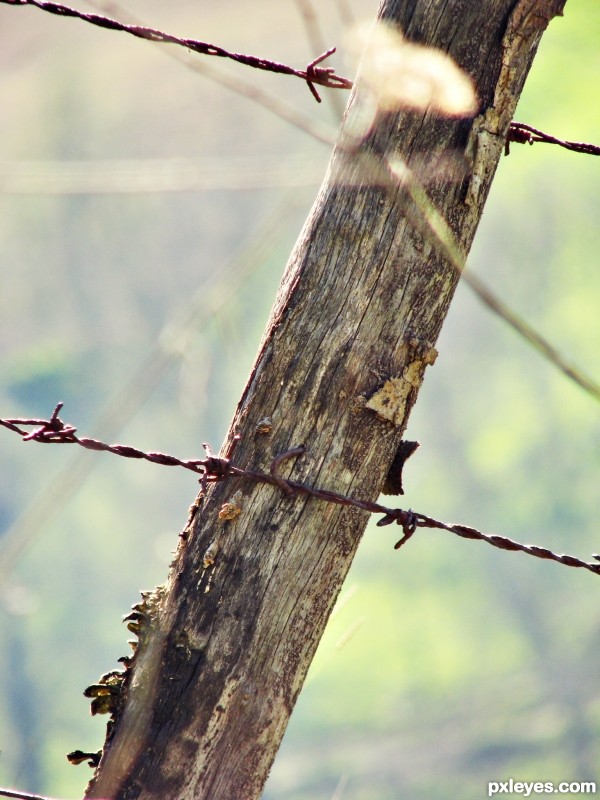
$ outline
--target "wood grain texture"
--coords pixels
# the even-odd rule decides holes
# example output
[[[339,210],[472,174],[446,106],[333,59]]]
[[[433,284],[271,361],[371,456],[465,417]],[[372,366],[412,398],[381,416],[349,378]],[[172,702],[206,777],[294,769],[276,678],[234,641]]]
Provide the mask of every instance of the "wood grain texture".
[[[475,169],[458,183],[433,174],[428,181],[428,194],[450,225],[463,252],[468,252],[502,148],[505,133],[540,37],[549,19],[561,11],[565,0],[392,0],[384,3],[379,16],[400,25],[409,39],[444,49],[475,79],[482,110],[476,120],[448,120],[413,113],[385,114],[357,153],[340,146],[334,152],[328,173],[290,259],[255,364],[229,432],[242,434],[233,461],[240,466],[267,470],[274,455],[303,443],[307,454],[285,463],[283,474],[316,486],[367,499],[377,498],[391,465],[459,277],[417,222],[419,215],[402,189],[371,180],[361,159],[380,166],[389,155],[400,153],[408,161],[455,153],[468,156]],[[123,709],[87,797],[110,798],[248,800],[259,796],[308,668],[367,521],[366,513],[304,497],[289,497],[276,488],[239,479],[212,487],[176,556],[160,608],[142,643]],[[401,399],[391,422],[366,407],[366,401],[389,379],[403,378]],[[232,520],[219,519],[218,510],[237,492],[235,503],[242,512]],[[347,114],[351,120],[357,100],[353,94]]]

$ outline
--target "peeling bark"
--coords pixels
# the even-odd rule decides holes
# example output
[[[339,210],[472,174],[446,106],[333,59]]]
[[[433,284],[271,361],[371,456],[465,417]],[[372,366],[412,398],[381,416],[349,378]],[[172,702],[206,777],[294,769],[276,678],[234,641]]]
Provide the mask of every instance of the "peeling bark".
[[[408,39],[443,49],[473,78],[482,105],[476,120],[451,120],[415,113],[385,114],[357,153],[338,145],[326,178],[289,261],[259,353],[230,429],[228,441],[241,434],[232,463],[265,471],[276,454],[303,443],[306,455],[285,462],[285,474],[303,482],[366,499],[375,499],[383,486],[427,367],[436,359],[434,346],[460,276],[416,220],[420,214],[403,188],[366,179],[361,159],[381,165],[387,156],[400,153],[406,161],[435,159],[447,153],[466,155],[472,167],[467,177],[456,183],[435,174],[426,187],[430,198],[451,227],[462,254],[467,254],[503,147],[507,129],[540,38],[551,17],[561,13],[565,0],[391,0],[384,2],[379,16],[400,26]],[[285,495],[278,487],[234,479],[212,486],[192,519],[135,660],[123,703],[87,797],[156,800],[248,800],[259,797],[311,660],[367,522],[367,513],[311,498]],[[353,93],[346,118],[352,119],[357,96]]]

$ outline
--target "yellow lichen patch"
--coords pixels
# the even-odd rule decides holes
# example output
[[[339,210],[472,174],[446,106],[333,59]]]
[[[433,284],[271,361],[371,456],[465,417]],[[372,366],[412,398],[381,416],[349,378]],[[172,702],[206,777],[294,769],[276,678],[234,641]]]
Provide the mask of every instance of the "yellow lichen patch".
[[[221,507],[218,514],[219,519],[229,521],[234,519],[241,514],[241,508],[232,503],[224,503]]]
[[[272,420],[268,417],[264,417],[259,421],[255,427],[255,432],[259,434],[265,435],[270,433],[272,429]]]
[[[401,424],[403,420],[406,401],[408,395],[412,387],[411,383],[402,377],[388,379],[384,384],[366,403],[365,407],[377,413],[380,418],[390,422],[396,426]]]
[[[412,339],[409,343],[413,351],[418,351],[418,356],[405,367],[401,376],[390,378],[367,400],[365,407],[375,412],[382,419],[390,422],[395,426],[401,425],[405,418],[407,398],[412,389],[418,389],[421,383],[423,372],[426,366],[434,363],[437,357],[437,350],[430,343]]]
[[[241,500],[242,496],[240,491],[237,491],[230,499],[230,501],[223,504],[220,509],[218,515],[219,519],[225,521],[230,521],[238,517],[242,511]]]
[[[424,365],[433,365],[438,357],[438,352],[434,346],[428,340],[420,339],[416,337],[412,337],[408,342],[409,347]]]
[[[216,538],[209,546],[204,554],[203,559],[203,565],[204,569],[208,569],[209,567],[213,566],[215,562],[218,549],[218,541]]]

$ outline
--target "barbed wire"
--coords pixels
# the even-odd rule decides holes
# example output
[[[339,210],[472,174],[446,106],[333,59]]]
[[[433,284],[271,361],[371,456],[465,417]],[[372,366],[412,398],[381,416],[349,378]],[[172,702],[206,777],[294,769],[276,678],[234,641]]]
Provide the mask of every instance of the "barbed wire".
[[[171,59],[177,61],[195,74],[221,86],[250,101],[319,142],[328,146],[334,146],[337,130],[315,117],[311,116],[285,101],[280,96],[261,87],[257,83],[242,79],[239,74],[233,75],[210,64],[206,61],[195,58],[189,53],[181,49],[169,48],[158,43],[154,43]],[[88,0],[88,4],[105,13],[118,14],[125,23],[143,27],[147,27],[144,20],[128,11],[115,0]]]
[[[57,800],[46,796],[40,795],[19,791],[12,790],[5,788],[0,788],[0,796],[11,798],[14,798],[18,800]]]
[[[32,6],[44,11],[61,16],[76,18],[94,25],[108,29],[125,32],[138,38],[165,44],[174,44],[203,55],[225,58],[250,67],[279,74],[294,76],[303,79],[319,104],[321,99],[315,85],[336,89],[350,89],[353,84],[349,79],[336,75],[334,68],[318,66],[336,51],[336,47],[330,48],[308,63],[304,70],[299,70],[285,64],[253,55],[231,52],[220,46],[190,38],[181,38],[150,27],[130,25],[102,15],[82,12],[65,5],[45,0],[0,0],[0,3],[16,6]]]
[[[317,11],[310,0],[295,0],[295,4],[301,16],[306,35],[312,54],[318,54],[323,52],[328,48],[323,34],[321,28],[319,16]],[[338,126],[343,116],[345,101],[336,93],[329,93],[328,98],[333,114],[334,120]]]
[[[567,361],[553,345],[501,301],[496,296],[482,281],[471,274],[463,272],[464,260],[451,257],[451,261],[464,280],[487,307],[506,322],[547,360],[597,400],[600,399],[600,388],[596,382],[575,365]],[[77,17],[105,27],[126,31],[159,44],[178,43],[194,50],[189,43],[196,40],[180,39],[134,22],[122,23],[108,17],[95,14],[84,14],[60,4],[44,2],[40,0],[0,0],[0,3],[12,5],[33,5],[53,13]],[[510,122],[504,153],[509,154],[511,142],[532,144],[539,141],[555,144],[573,151],[595,155],[600,154],[600,147],[592,144],[561,140],[524,123]],[[335,145],[335,137],[315,129],[310,120],[300,117],[288,107],[280,108],[277,97],[264,96],[254,85],[246,88],[240,93],[255,100],[320,141],[331,145]],[[306,73],[256,57],[224,52],[209,54],[255,60],[276,66],[278,72],[280,67],[288,74],[295,74],[306,79]],[[205,68],[201,71],[211,78],[225,84],[231,89],[239,91],[226,76],[212,75]],[[351,88],[354,84],[350,80],[331,74],[331,80],[342,80],[344,85],[338,84],[334,88]],[[448,249],[440,238],[434,226],[430,226],[434,235],[448,256]],[[193,68],[200,65],[182,58],[183,63]],[[413,198],[426,217],[426,212],[413,193]],[[202,42],[197,42],[200,48],[215,47]],[[319,63],[322,56],[310,63],[314,66]],[[316,71],[332,73],[320,67]],[[431,213],[432,205],[426,202]],[[311,78],[313,84],[320,81]]]
[[[541,131],[527,124],[513,121],[510,124],[505,146],[505,154],[509,156],[510,150],[510,143],[515,143],[528,144],[532,145],[537,142],[542,142],[557,145],[571,151],[586,154],[600,156],[600,146],[588,143],[570,141],[566,140],[562,140]]]
[[[118,436],[121,429],[136,415],[160,382],[173,362],[182,355],[182,345],[201,321],[205,327],[215,320],[228,304],[230,298],[242,289],[257,266],[266,261],[281,239],[281,231],[287,229],[305,199],[297,189],[286,195],[251,235],[242,241],[237,252],[202,282],[183,307],[167,319],[156,338],[156,344],[133,370],[114,396],[103,405],[93,425],[101,438],[108,439]],[[72,459],[52,476],[52,480],[36,494],[28,498],[25,506],[0,536],[0,583],[7,577],[17,561],[50,521],[80,489],[95,463],[90,450],[79,450]]]
[[[487,306],[512,326],[525,340],[534,345],[545,358],[598,400],[600,396],[598,386],[578,369],[564,360],[555,348],[502,303],[495,296],[481,281],[468,273],[463,273],[463,278]],[[507,151],[510,140],[521,143],[543,141],[559,145],[578,152],[598,154],[600,150],[596,145],[564,141],[551,136],[523,123],[512,122],[507,139]],[[112,24],[102,26],[130,32],[134,30],[162,34],[143,25],[119,23],[97,15],[85,15],[59,4],[38,2],[34,0],[0,0],[0,2],[12,5],[34,5],[54,13],[79,17],[83,19],[90,17],[107,20]],[[170,38],[166,33],[162,39],[139,35],[158,44],[170,43]],[[305,131],[321,140],[333,144],[333,138],[316,135],[311,129]],[[462,271],[464,264],[454,265]],[[463,532],[453,531],[459,535],[467,535]],[[434,234],[439,240],[439,236],[434,229]],[[348,81],[347,89],[353,84]],[[181,39],[180,42],[194,41]],[[186,58],[183,63],[190,65]],[[426,210],[420,209],[427,216]],[[270,109],[279,113],[278,109]],[[197,67],[199,62],[193,62]],[[253,95],[247,95],[254,99]]]
[[[143,459],[164,466],[179,466],[199,474],[206,484],[234,477],[244,477],[277,486],[289,495],[304,494],[326,502],[356,507],[371,513],[385,514],[377,523],[378,528],[395,523],[403,528],[403,536],[395,545],[396,549],[402,547],[419,527],[445,530],[464,538],[484,541],[497,548],[522,552],[538,558],[552,560],[567,566],[586,569],[600,575],[600,563],[588,563],[572,556],[556,554],[546,548],[521,544],[503,536],[487,534],[469,526],[445,523],[423,514],[411,510],[391,509],[376,503],[356,499],[282,478],[277,469],[286,459],[301,455],[305,448],[299,447],[279,454],[271,463],[270,474],[235,467],[226,459],[213,456],[206,444],[207,458],[199,460],[184,460],[162,453],[152,452],[146,453],[135,448],[117,444],[109,445],[98,440],[75,436],[76,428],[63,423],[58,415],[62,407],[60,402],[49,420],[33,419],[0,419],[0,425],[21,435],[23,439],[49,443],[75,443],[91,451],[106,451],[122,457]],[[141,28],[136,31],[120,24],[103,24],[87,15],[55,3],[38,2],[34,0],[0,0],[0,3],[11,5],[32,5],[52,13],[80,18],[97,25],[127,32],[135,36],[167,44],[178,44],[200,53],[227,58],[255,68],[296,76],[305,80],[316,100],[322,102],[314,83],[331,88],[352,88],[352,82],[335,74],[333,70],[317,67],[320,62],[336,51],[334,47],[308,64],[306,70],[302,71],[258,57],[232,53],[210,44],[177,38],[148,28]],[[600,147],[592,144],[561,140],[523,123],[511,122],[504,152],[509,155],[511,143],[528,144],[543,142],[557,145],[571,151],[600,156]],[[0,795],[25,800],[50,800],[42,796],[0,788]],[[506,316],[506,309],[500,310],[483,297],[490,308],[519,330]],[[37,426],[31,433],[21,430],[20,426]],[[328,80],[343,81],[346,85],[329,83]],[[569,377],[575,377],[564,369]],[[592,393],[598,393],[595,385]]]
[[[162,44],[174,44],[200,54],[228,59],[252,68],[298,77],[305,81],[316,100],[322,102],[315,84],[328,88],[350,90],[354,85],[352,80],[336,74],[334,68],[318,66],[336,51],[335,47],[327,49],[307,64],[305,70],[299,70],[286,64],[262,57],[229,51],[221,46],[191,38],[183,38],[143,25],[125,23],[104,15],[83,12],[63,4],[41,0],[0,0],[2,4],[17,6],[31,6],[56,15],[75,18],[103,28],[124,32],[139,38]],[[589,143],[562,140],[527,124],[514,121],[510,123],[504,152],[509,155],[511,143],[528,143],[543,142],[557,145],[575,152],[600,156],[600,146]],[[313,44],[321,40],[314,10],[307,0],[297,1]]]
[[[118,444],[111,445],[92,438],[77,436],[75,427],[62,421],[59,416],[63,403],[58,403],[49,419],[29,418],[14,418],[0,419],[0,425],[20,435],[24,441],[33,441],[44,443],[76,444],[89,450],[109,452],[122,457],[145,460],[163,466],[178,466],[200,475],[201,488],[203,495],[209,483],[215,483],[232,478],[245,478],[275,486],[290,496],[300,494],[339,505],[358,508],[372,514],[383,515],[376,524],[379,528],[395,523],[402,528],[403,536],[395,545],[395,549],[399,549],[411,538],[418,528],[427,528],[445,530],[463,538],[478,540],[500,549],[521,552],[540,559],[551,560],[569,567],[585,569],[596,574],[600,574],[600,555],[593,554],[594,562],[587,562],[568,554],[557,554],[545,547],[523,544],[504,536],[484,533],[477,529],[466,525],[446,523],[411,509],[391,508],[375,502],[350,497],[340,493],[311,486],[282,477],[278,470],[285,460],[302,455],[306,451],[302,445],[280,453],[272,460],[269,473],[238,467],[231,463],[237,437],[225,457],[214,456],[207,444],[202,444],[207,454],[204,459],[180,459],[174,456],[158,452],[146,452],[134,447]],[[29,432],[25,428],[35,428]]]
[[[307,64],[303,71],[286,64],[262,57],[229,51],[221,46],[191,38],[178,37],[148,26],[124,23],[104,15],[83,12],[63,4],[41,0],[0,0],[2,4],[17,6],[31,6],[56,15],[75,18],[103,28],[124,32],[139,38],[161,44],[174,44],[200,54],[228,59],[249,67],[280,74],[295,76],[305,81],[317,102],[322,102],[315,85],[336,89],[352,89],[354,84],[352,80],[336,74],[334,68],[318,66],[336,51],[335,47],[327,49]],[[600,146],[589,143],[562,140],[527,124],[514,121],[510,123],[504,152],[509,155],[511,143],[528,143],[543,142],[557,145],[571,151],[593,155],[600,155]],[[308,29],[312,32],[313,42],[319,39],[314,11],[309,2],[297,0]]]

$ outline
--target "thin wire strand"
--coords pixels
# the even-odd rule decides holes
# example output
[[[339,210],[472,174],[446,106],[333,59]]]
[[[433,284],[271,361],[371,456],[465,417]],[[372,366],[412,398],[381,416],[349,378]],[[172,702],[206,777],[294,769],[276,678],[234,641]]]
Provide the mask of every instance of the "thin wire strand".
[[[217,316],[227,303],[229,298],[239,291],[257,265],[262,262],[273,249],[282,227],[297,210],[300,200],[297,191],[287,195],[253,235],[241,245],[238,251],[222,269],[218,270],[219,280],[215,283],[208,281],[201,285],[186,307],[167,322],[158,336],[156,345],[117,393],[101,410],[94,425],[101,439],[114,439],[125,426],[138,412],[178,356],[178,348],[164,346],[185,338],[201,318],[204,324]],[[32,497],[0,538],[0,582],[9,575],[18,561],[56,515],[60,513],[82,487],[96,463],[89,450],[81,450],[63,468],[56,472],[40,491]]]
[[[252,68],[300,78],[305,81],[316,100],[322,102],[315,85],[336,89],[350,89],[353,83],[347,78],[337,75],[333,68],[319,66],[324,60],[335,52],[335,48],[330,48],[311,61],[304,70],[299,70],[285,64],[253,55],[231,52],[220,46],[189,38],[181,38],[150,27],[125,24],[102,15],[85,13],[59,3],[42,0],[0,0],[3,4],[15,6],[31,6],[59,16],[75,18],[106,29],[124,32],[138,38],[160,43],[177,45],[202,55],[213,56],[228,59]]]
[[[477,297],[494,313],[508,324],[546,360],[596,400],[600,399],[600,388],[596,382],[577,366],[561,355],[558,349],[497,297],[483,282],[464,269],[465,261],[458,247],[454,236],[431,202],[423,188],[410,178],[408,167],[401,181],[407,183],[414,201],[426,220],[428,226],[448,259]],[[182,63],[234,91],[256,101],[273,113],[324,143],[332,145],[336,142],[330,132],[321,128],[315,130],[311,121],[291,107],[281,106],[277,97],[260,92],[254,93],[256,87],[248,85],[240,88],[236,81],[223,74],[214,76],[195,60],[191,62],[176,55]],[[513,141],[524,141],[518,131],[526,131],[553,143],[563,146],[578,144],[582,148],[596,149],[594,145],[564,142],[523,123],[513,122],[510,126],[507,141],[507,147],[512,135],[517,137]],[[101,0],[96,0],[91,4],[105,7]],[[400,181],[396,176],[392,186],[396,189]],[[380,169],[375,163],[373,172],[380,173]],[[119,9],[118,3],[111,3],[111,8]],[[393,168],[388,164],[388,174],[393,173]],[[344,148],[343,142],[338,142],[338,147]],[[589,152],[581,148],[578,152]]]
[[[81,462],[75,458],[71,469],[67,468],[59,477],[58,484],[54,481],[42,495],[41,500],[29,505],[3,538],[4,546],[0,551],[0,574],[5,573],[8,564],[12,564],[32,539],[26,536],[22,547],[16,542],[28,529],[35,535],[56,507],[56,490],[62,486],[68,497],[72,496],[82,475]],[[597,384],[560,356],[557,350],[506,306],[479,280],[468,272],[463,272],[463,278],[482,301],[495,313],[502,318],[551,363],[598,400],[599,390]],[[241,84],[239,78],[233,79],[218,73],[196,59],[192,61],[178,50],[168,49],[168,54],[211,80],[216,81],[230,89],[257,102],[320,141],[332,145],[333,139],[330,133],[321,128],[317,131],[311,120],[291,107],[283,110],[278,98],[259,91],[252,85]],[[456,258],[456,244],[444,221],[441,227],[431,219],[431,209],[420,198],[414,200],[425,216],[429,215],[428,223],[434,234],[436,240],[444,244],[448,255],[448,242],[454,246],[454,254],[449,261],[462,272],[463,262]],[[163,368],[160,356],[154,367],[154,356],[140,366],[140,372],[152,381],[152,374],[161,375]],[[104,419],[115,418],[109,408]],[[106,7],[105,3],[94,2],[96,6]],[[116,3],[110,3],[111,8],[120,8]],[[520,123],[513,123],[517,126],[527,127]],[[140,379],[139,386],[145,382]],[[99,429],[104,429],[101,423]],[[449,232],[451,239],[447,239]]]
[[[594,399],[600,402],[600,385],[596,382],[575,364],[571,362],[564,356],[545,338],[522,318],[515,313],[498,298],[481,279],[467,269],[462,276],[464,281],[484,305],[501,318],[520,336],[535,349],[549,362]]]
[[[565,566],[584,569],[595,574],[600,574],[600,555],[594,555],[596,562],[587,562],[568,554],[557,554],[545,547],[523,544],[504,536],[484,533],[472,527],[460,524],[449,524],[415,511],[387,507],[375,502],[351,497],[340,493],[312,486],[282,477],[278,471],[283,461],[300,456],[305,452],[305,448],[300,446],[281,453],[272,460],[269,474],[254,470],[236,467],[230,460],[235,442],[226,458],[213,456],[208,445],[203,445],[207,456],[203,459],[181,459],[165,453],[143,451],[137,448],[120,444],[108,444],[96,439],[77,436],[75,427],[64,423],[59,416],[63,404],[59,402],[49,420],[16,418],[0,419],[0,425],[20,435],[24,441],[34,441],[42,443],[76,444],[86,449],[108,452],[121,457],[146,460],[159,465],[180,467],[201,475],[201,497],[205,496],[208,484],[234,478],[248,478],[257,482],[271,484],[288,495],[304,495],[342,506],[351,506],[373,514],[383,515],[376,525],[382,527],[395,523],[403,529],[403,536],[395,545],[396,550],[404,545],[414,534],[418,528],[431,528],[445,530],[463,538],[479,540],[499,549],[522,552],[530,556],[559,563]],[[33,427],[34,431],[26,432],[28,427]]]
[[[500,300],[483,281],[465,268],[466,261],[447,222],[433,204],[422,186],[412,179],[409,171],[406,167],[403,171],[402,179],[428,227],[433,234],[438,247],[464,281],[482,302],[494,313],[508,324],[546,360],[575,383],[595,400],[600,402],[600,385],[577,366],[561,355],[559,350],[515,312]]]
[[[264,159],[251,158],[213,158],[113,159],[45,161],[0,161],[0,194],[10,195],[51,194],[119,194],[223,191],[243,191],[276,188],[318,186],[322,180],[322,169],[318,169],[315,160],[307,157],[290,155],[285,161],[268,157]]]
[[[318,14],[310,0],[294,0],[301,16],[310,48],[313,56],[323,52],[328,48],[321,29],[321,26]],[[338,93],[328,93],[328,99],[337,125],[341,121],[343,114],[345,102]]]
[[[56,800],[56,799],[45,796],[18,791],[12,790],[5,788],[0,788],[0,796],[11,798],[15,798],[18,800]]]
[[[283,101],[278,96],[259,87],[254,83],[244,80],[238,75],[232,76],[222,70],[193,57],[181,49],[168,48],[156,42],[155,46],[162,50],[168,57],[177,61],[192,71],[210,81],[220,85],[239,96],[247,99],[321,143],[330,146],[335,144],[337,133],[336,129],[305,114],[292,105]],[[117,2],[104,2],[104,0],[87,0],[88,4],[100,10],[110,9],[112,14],[117,14],[131,24],[142,25],[142,21],[127,11]]]

